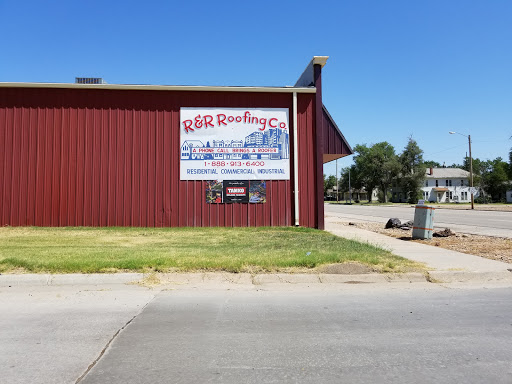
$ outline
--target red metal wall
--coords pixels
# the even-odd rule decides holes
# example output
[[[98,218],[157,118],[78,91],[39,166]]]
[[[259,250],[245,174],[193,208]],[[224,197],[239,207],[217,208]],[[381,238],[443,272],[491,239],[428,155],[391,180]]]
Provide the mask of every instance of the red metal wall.
[[[294,223],[292,181],[268,181],[267,186],[267,204],[205,204],[205,182],[179,180],[179,107],[246,107],[289,108],[292,115],[292,94],[275,93],[152,91],[78,89],[0,88],[0,224],[17,226],[288,226]],[[299,120],[299,154],[300,226],[315,227],[313,148],[314,110],[314,94],[298,94]],[[289,164],[293,170],[293,152]]]
[[[322,128],[324,133],[323,138],[323,154],[329,154],[348,155],[353,153],[350,147],[327,111],[324,106],[323,110],[322,121]]]
[[[299,222],[301,226],[311,227],[315,227],[316,221],[316,192],[315,177],[316,173],[315,152],[315,110],[314,108],[315,94],[301,94],[298,98],[297,108],[298,112],[298,116],[297,123],[298,127],[299,165]]]

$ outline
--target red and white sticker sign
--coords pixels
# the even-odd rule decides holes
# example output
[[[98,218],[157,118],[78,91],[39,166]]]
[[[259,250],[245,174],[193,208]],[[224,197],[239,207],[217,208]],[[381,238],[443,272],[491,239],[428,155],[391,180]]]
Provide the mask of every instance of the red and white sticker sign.
[[[226,195],[229,196],[245,196],[247,193],[247,189],[244,187],[227,187],[226,190]]]

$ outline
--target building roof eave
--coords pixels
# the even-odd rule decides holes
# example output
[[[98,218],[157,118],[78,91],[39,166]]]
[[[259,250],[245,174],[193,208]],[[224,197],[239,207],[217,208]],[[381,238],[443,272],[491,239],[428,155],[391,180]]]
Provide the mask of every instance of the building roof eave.
[[[165,91],[196,91],[219,92],[248,92],[271,93],[316,93],[316,87],[293,87],[289,86],[285,87],[243,86],[196,86],[174,85],[165,85],[109,84],[88,84],[66,83],[50,83],[0,82],[0,88],[37,88],[70,89],[92,89],[115,90],[137,90],[142,91],[146,90]]]

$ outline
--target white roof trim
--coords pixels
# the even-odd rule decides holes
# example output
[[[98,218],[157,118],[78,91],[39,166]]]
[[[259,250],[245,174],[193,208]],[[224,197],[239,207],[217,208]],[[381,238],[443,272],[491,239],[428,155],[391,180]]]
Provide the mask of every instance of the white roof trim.
[[[190,91],[247,92],[283,93],[316,93],[316,88],[312,87],[261,87],[241,86],[237,87],[233,86],[179,86],[157,85],[135,85],[113,84],[87,84],[65,83],[34,83],[12,82],[0,82],[0,87],[29,88],[50,88],[73,89],[97,89],[120,90],[146,90],[169,91]]]
[[[313,59],[313,64],[319,64],[323,67],[325,65],[327,60],[328,60],[329,56],[314,56]]]

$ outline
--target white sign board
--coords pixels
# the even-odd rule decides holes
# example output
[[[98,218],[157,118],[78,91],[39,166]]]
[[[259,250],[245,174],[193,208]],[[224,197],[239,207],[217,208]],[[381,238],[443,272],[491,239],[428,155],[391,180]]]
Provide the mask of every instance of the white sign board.
[[[289,159],[290,155],[289,138],[289,112],[287,108],[180,108],[180,180],[290,180]]]

